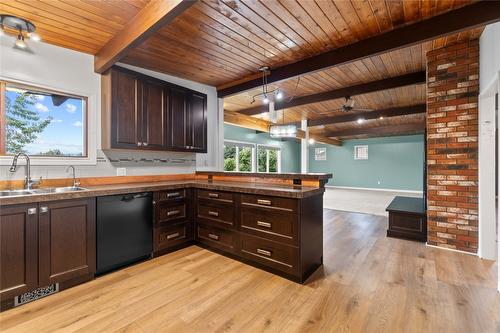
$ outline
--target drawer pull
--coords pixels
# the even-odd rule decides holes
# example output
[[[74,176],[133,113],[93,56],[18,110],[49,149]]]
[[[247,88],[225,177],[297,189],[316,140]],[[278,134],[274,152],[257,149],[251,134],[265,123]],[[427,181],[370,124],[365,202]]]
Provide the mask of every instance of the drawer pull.
[[[219,215],[219,213],[214,211],[210,211],[207,213],[211,216],[213,216],[218,217]]]
[[[271,226],[271,223],[262,221],[257,221],[257,225],[260,226],[268,228],[271,228],[272,224]]]
[[[180,193],[178,192],[171,192],[173,193],[168,193],[167,196],[167,198],[175,198],[180,196]]]
[[[168,217],[176,215],[180,213],[180,211],[178,210],[175,210],[167,212],[167,215]]]
[[[30,208],[27,210],[27,214],[29,215],[33,215],[37,213],[37,208]]]
[[[258,198],[257,203],[261,205],[265,205],[269,206],[271,205],[271,201],[269,200],[259,199]]]
[[[219,194],[217,193],[210,193],[207,195],[211,198],[219,198]]]
[[[208,237],[214,240],[219,240],[219,236],[211,233],[210,234],[209,232]]]
[[[271,256],[272,255],[271,251],[266,250],[258,248],[258,249],[255,251],[259,254],[267,256]]]
[[[181,234],[178,232],[175,233],[167,235],[166,239],[169,240],[175,238],[176,238]]]

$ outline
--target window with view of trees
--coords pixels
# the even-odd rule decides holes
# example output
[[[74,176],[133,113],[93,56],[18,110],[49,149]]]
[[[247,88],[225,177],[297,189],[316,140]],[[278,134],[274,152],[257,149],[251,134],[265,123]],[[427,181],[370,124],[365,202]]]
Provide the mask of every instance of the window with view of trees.
[[[266,146],[262,146],[258,146],[257,168],[258,172],[268,172],[275,173],[280,172],[281,168],[281,152],[279,147]]]
[[[0,119],[3,124],[0,131],[4,137],[0,140],[1,144],[0,152],[5,155],[11,155],[22,152],[35,156],[64,157],[87,157],[86,136],[86,98],[17,85],[8,83],[0,82],[3,100],[1,114],[4,119]]]
[[[253,172],[254,151],[255,149],[252,144],[234,142],[226,141],[224,147],[224,171],[247,172]]]

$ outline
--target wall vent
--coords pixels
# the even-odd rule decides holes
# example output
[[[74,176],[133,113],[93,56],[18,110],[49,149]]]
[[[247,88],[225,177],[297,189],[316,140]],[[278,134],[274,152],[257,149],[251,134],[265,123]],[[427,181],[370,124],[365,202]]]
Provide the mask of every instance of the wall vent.
[[[35,300],[39,299],[52,294],[59,292],[59,283],[57,283],[44,287],[42,287],[32,291],[16,296],[14,300],[14,306],[17,306],[28,303]]]

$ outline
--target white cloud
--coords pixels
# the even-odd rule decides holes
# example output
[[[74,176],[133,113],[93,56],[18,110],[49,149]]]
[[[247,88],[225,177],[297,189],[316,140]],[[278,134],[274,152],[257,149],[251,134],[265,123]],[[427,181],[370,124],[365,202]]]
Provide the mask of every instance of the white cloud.
[[[51,123],[61,123],[64,121],[61,119],[53,119],[52,118]]]
[[[49,111],[48,107],[40,103],[36,103],[34,106],[35,109],[39,112],[49,112]]]
[[[74,113],[76,111],[77,107],[74,105],[69,103],[65,105],[67,112],[72,113]]]
[[[77,121],[73,123],[73,126],[78,127],[82,127],[82,125],[83,125],[81,121]]]
[[[44,101],[46,96],[44,95],[35,95],[36,100],[40,101]]]

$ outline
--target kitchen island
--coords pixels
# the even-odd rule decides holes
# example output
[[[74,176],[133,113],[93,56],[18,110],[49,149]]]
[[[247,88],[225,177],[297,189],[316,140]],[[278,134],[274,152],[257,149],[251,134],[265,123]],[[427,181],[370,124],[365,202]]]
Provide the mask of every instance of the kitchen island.
[[[134,182],[134,177],[128,177],[124,183],[89,185],[99,183],[94,179],[80,179],[84,190],[64,193],[50,193],[0,197],[2,232],[17,233],[12,239],[3,245],[10,255],[2,257],[3,271],[14,273],[2,280],[1,293],[2,309],[12,307],[20,295],[29,298],[31,294],[65,289],[94,278],[95,270],[95,202],[97,197],[144,192],[153,192],[153,256],[158,256],[195,244],[303,284],[315,270],[323,264],[323,224],[322,201],[324,189],[320,182],[330,175],[293,174],[289,175],[247,174],[241,176],[232,173],[211,175],[203,172],[181,179],[167,180],[153,176],[146,182],[143,177],[137,178],[141,182]],[[305,185],[294,185],[298,179],[309,182]],[[25,243],[16,240],[25,238]]]

